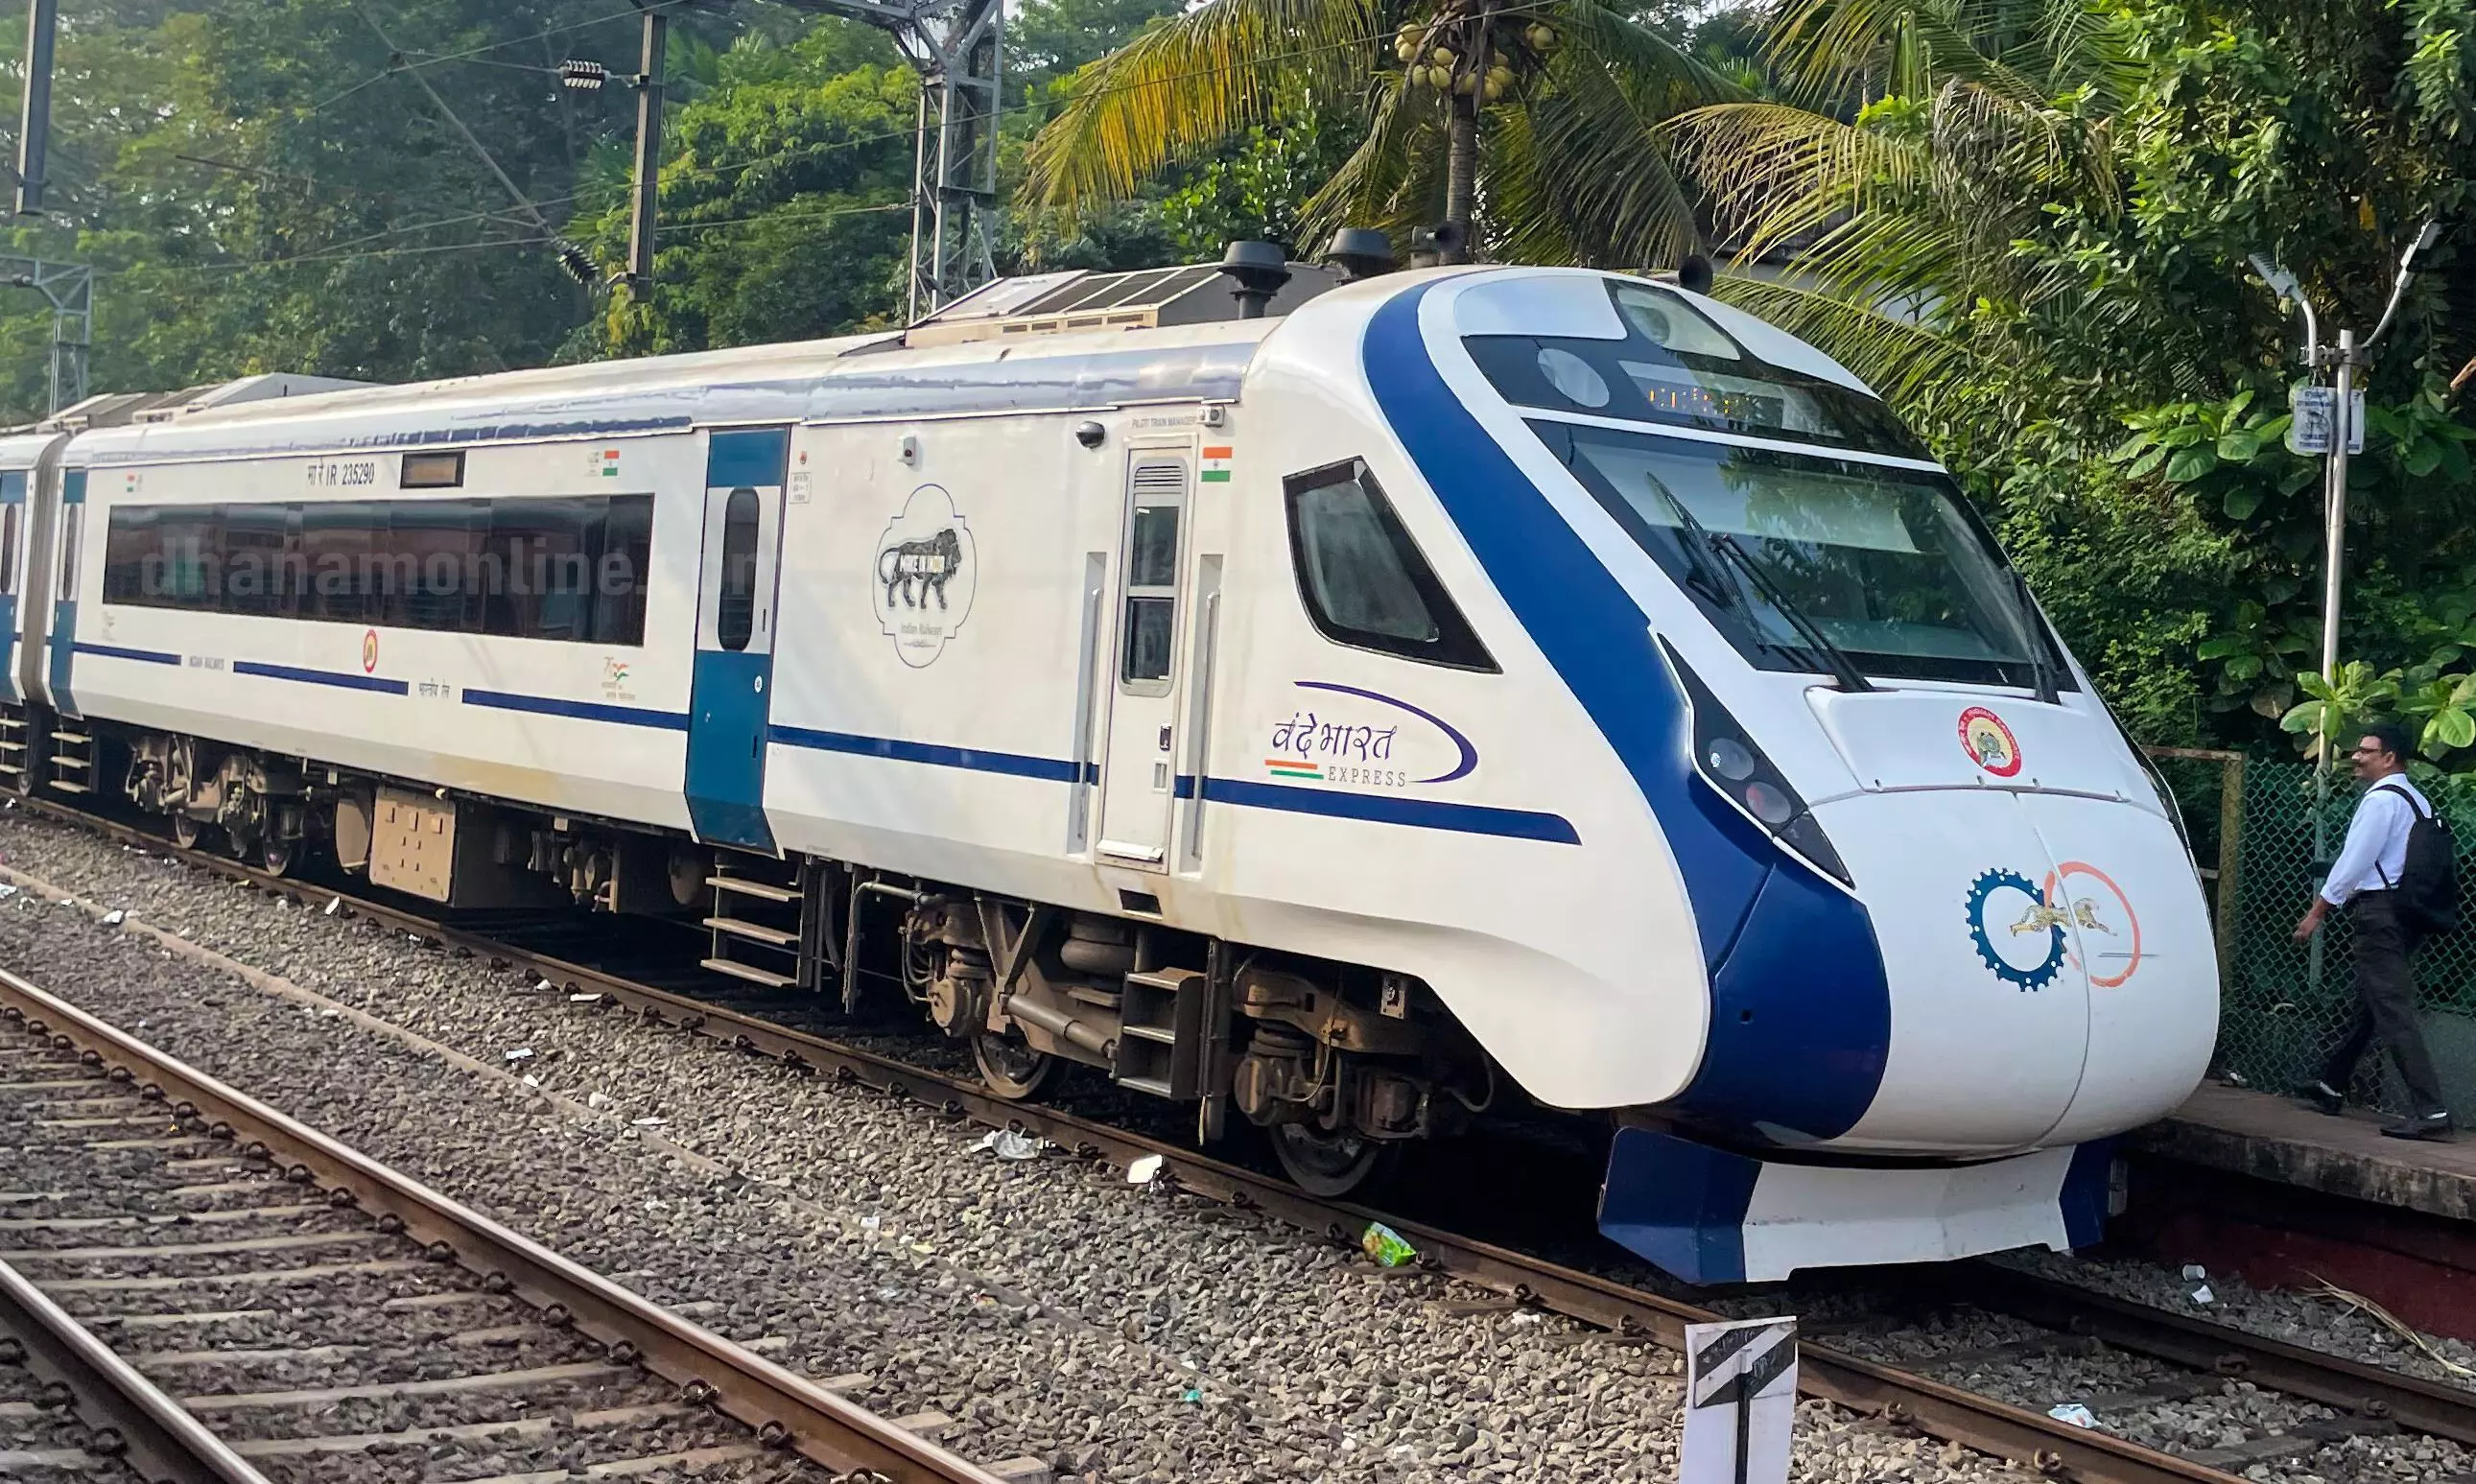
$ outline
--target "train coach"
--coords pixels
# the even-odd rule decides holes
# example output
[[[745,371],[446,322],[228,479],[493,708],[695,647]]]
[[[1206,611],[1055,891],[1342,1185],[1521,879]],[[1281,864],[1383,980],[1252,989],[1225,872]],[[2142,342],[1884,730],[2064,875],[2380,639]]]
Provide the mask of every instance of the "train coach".
[[[2105,1211],[2108,1138],[2170,1110],[2198,1080],[2215,1036],[2217,981],[2200,891],[2170,804],[1948,477],[1866,385],[1814,348],[1719,302],[1665,283],[1580,270],[1489,268],[1359,275],[1233,253],[1232,265],[1003,281],[901,333],[376,388],[265,378],[0,439],[0,578],[16,637],[0,707],[0,773],[24,789],[115,795],[281,872],[316,853],[376,883],[455,906],[559,903],[681,919],[707,934],[706,968],[790,994],[902,997],[972,1050],[990,1087],[1029,1098],[1066,1063],[1195,1108],[1200,1138],[1259,1125],[1300,1184],[1348,1192],[1396,1150],[1518,1097],[1614,1120],[1601,1229],[1675,1274],[1706,1283],[2091,1240]]]

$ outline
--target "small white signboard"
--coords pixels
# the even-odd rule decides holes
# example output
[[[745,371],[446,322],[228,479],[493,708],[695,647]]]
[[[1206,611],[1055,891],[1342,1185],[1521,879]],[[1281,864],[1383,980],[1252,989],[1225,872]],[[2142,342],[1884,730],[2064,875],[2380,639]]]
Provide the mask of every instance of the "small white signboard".
[[[2289,451],[2301,455],[2325,455],[2332,449],[2339,411],[2336,388],[2298,383],[2290,388],[2290,421],[2286,440]],[[2348,452],[2353,455],[2363,453],[2365,431],[2365,393],[2361,390],[2352,390],[2346,422]]]
[[[1688,1326],[1685,1333],[1687,1411],[1681,1451],[1680,1484],[1787,1484],[1796,1393],[1797,1350],[1795,1320],[1792,1317]]]

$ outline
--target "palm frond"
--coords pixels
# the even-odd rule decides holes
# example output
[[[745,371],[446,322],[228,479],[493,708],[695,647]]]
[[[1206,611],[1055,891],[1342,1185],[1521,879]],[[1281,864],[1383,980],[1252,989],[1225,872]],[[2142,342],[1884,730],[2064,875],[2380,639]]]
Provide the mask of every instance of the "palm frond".
[[[1715,284],[1716,295],[1818,346],[1896,406],[1935,383],[1980,368],[1970,348],[1865,300],[1855,300],[1781,282],[1728,275]]]
[[[1066,106],[1035,137],[1027,154],[1022,199],[1031,206],[1068,206],[1128,195],[1156,171],[1275,116],[1300,92],[1348,89],[1363,79],[1384,37],[1381,0],[1209,0],[1085,67],[1074,80]]]
[[[1304,242],[1319,241],[1343,225],[1380,229],[1399,242],[1414,229],[1434,222],[1440,187],[1444,121],[1434,94],[1419,94],[1386,84],[1371,87],[1368,135],[1336,171],[1300,210],[1300,234]]]
[[[1673,262],[1695,247],[1701,235],[1693,202],[1672,168],[1658,130],[1667,117],[1647,111],[1619,75],[1585,55],[1562,54],[1516,111],[1523,122],[1519,153],[1505,157],[1538,172],[1530,194],[1501,198],[1491,180],[1488,218],[1505,257],[1523,261],[1568,261],[1628,266]]]
[[[1630,16],[1597,0],[1553,0],[1552,8],[1542,12],[1542,17],[1564,31],[1566,38],[1604,63],[1649,116],[1662,117],[1700,105],[1743,100],[1750,96],[1737,81],[1686,53]],[[1561,53],[1560,63],[1571,54]]]

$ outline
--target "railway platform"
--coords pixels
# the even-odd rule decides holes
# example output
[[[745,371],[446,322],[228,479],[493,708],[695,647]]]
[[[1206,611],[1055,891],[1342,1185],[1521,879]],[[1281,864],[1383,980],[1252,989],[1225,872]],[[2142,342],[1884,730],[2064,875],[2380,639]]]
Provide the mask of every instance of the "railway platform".
[[[2110,1241],[2170,1262],[2196,1263],[2264,1287],[2313,1287],[2325,1280],[2373,1299],[2420,1328],[2476,1340],[2476,1129],[2463,1129],[2455,1142],[2402,1141],[2380,1134],[2385,1116],[2358,1110],[2331,1118],[2276,1094],[2208,1082],[2171,1116],[2126,1138],[2125,1207],[2110,1227]]]

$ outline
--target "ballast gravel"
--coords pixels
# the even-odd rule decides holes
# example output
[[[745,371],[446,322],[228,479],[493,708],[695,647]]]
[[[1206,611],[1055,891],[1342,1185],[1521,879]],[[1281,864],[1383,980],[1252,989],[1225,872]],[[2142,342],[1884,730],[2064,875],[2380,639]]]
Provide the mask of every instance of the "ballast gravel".
[[[1679,1361],[1413,1270],[1391,1270],[1259,1216],[1141,1186],[1058,1154],[1014,1162],[977,1150],[978,1128],[616,1014],[570,1005],[560,994],[356,920],[323,914],[71,829],[20,815],[0,817],[0,861],[515,1075],[481,1075],[326,1012],[274,997],[75,911],[16,895],[0,901],[0,963],[647,1295],[736,1338],[776,1337],[775,1359],[817,1376],[866,1375],[846,1395],[887,1417],[933,1409],[953,1419],[938,1441],[982,1463],[1029,1454],[1073,1481],[1671,1480],[1677,1473]],[[1793,1477],[1817,1484],[2022,1479],[2005,1465],[1802,1402]],[[556,1110],[514,1076],[598,1110],[584,1117]]]

